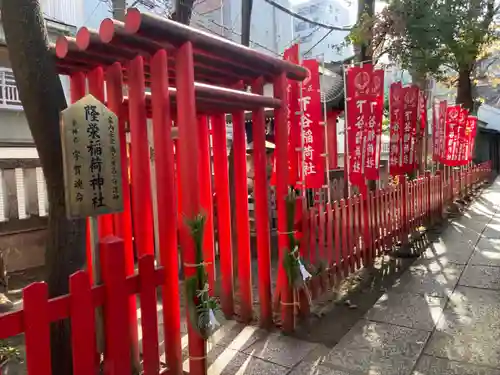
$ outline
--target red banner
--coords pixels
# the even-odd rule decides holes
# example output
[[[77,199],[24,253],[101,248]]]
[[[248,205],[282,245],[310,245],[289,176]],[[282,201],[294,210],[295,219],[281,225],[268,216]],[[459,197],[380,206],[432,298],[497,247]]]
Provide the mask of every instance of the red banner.
[[[381,139],[383,111],[383,90],[384,74],[383,70],[373,70],[372,65],[366,64],[362,67],[354,67],[347,70],[346,75],[346,83],[347,93],[346,97],[347,137],[347,148],[349,175],[349,181],[360,188],[360,191],[364,191],[365,179],[375,180],[379,178],[379,171],[381,148]]]
[[[439,112],[439,101],[435,100],[434,100],[432,104],[432,130],[431,128],[432,134],[432,160],[435,162],[439,161],[439,145],[438,141],[439,137],[439,128],[438,124]]]
[[[371,66],[366,65],[362,68],[358,67],[349,68],[346,72],[346,87],[347,93],[346,97],[347,139],[347,145],[348,165],[349,182],[354,185],[361,187],[365,185],[363,170],[363,156],[364,146],[363,141],[365,128],[368,121],[368,112],[367,103],[370,98],[369,89],[371,78]]]
[[[390,175],[394,176],[402,174],[402,139],[401,135],[403,108],[403,90],[401,82],[391,83],[389,101],[390,109],[390,134],[389,167]]]
[[[289,185],[295,186],[299,178],[300,150],[301,146],[300,133],[300,116],[298,115],[299,109],[299,81],[287,80],[287,97],[288,101],[287,112],[287,119],[289,139]],[[283,59],[291,62],[295,64],[299,64],[299,44],[294,44],[289,48],[284,50]]]
[[[303,125],[303,171],[305,178],[305,184],[307,188],[321,188],[325,183],[325,167],[326,163],[325,156],[325,136],[322,124],[323,119],[322,114],[319,71],[319,63],[315,60],[304,60],[303,65],[308,71],[309,75],[302,83],[302,93],[301,106],[304,114],[302,119]]]
[[[384,70],[374,70],[372,73],[369,88],[369,94],[370,98],[368,104],[368,121],[365,127],[364,137],[364,144],[366,145],[364,159],[363,163],[364,167],[364,174],[366,179],[371,180],[379,180],[379,171],[381,148],[382,122],[383,118],[384,94]]]
[[[427,155],[424,155],[425,150],[424,149],[424,140],[427,136],[426,132],[427,114],[427,98],[423,90],[419,90],[419,116],[420,124],[419,137],[417,141],[416,160],[416,166],[417,166],[424,161],[419,159],[423,158],[427,159]]]
[[[438,119],[439,137],[437,140],[438,144],[438,162],[444,163],[446,152],[446,131],[447,117],[448,109],[447,102],[443,100],[439,104],[439,115]]]
[[[403,142],[402,146],[403,150],[402,157],[403,157],[402,166],[403,173],[410,173],[415,168],[416,134],[418,111],[418,106],[419,88],[416,86],[411,86],[409,87],[403,88],[403,125],[401,129],[401,134]]]
[[[467,123],[468,132],[467,151],[466,153],[467,157],[467,161],[470,162],[472,161],[475,142],[475,138],[477,130],[477,124],[478,118],[474,116],[468,116]]]
[[[467,122],[468,116],[468,109],[461,109],[459,117],[458,129],[457,130],[458,137],[456,151],[455,160],[454,165],[459,166],[463,166],[467,164],[467,147],[468,137],[467,130],[468,120]]]
[[[458,154],[457,150],[458,142],[458,131],[459,123],[460,119],[461,109],[459,105],[454,105],[447,108],[446,124],[445,139],[445,151],[443,161],[444,164],[448,166],[454,166],[457,159]]]

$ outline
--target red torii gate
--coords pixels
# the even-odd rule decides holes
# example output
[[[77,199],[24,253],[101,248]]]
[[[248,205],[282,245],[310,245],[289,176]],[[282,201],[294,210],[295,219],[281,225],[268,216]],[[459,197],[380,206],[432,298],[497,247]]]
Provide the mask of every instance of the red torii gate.
[[[204,260],[211,263],[208,268],[210,287],[214,280],[214,252],[210,166],[208,116],[212,125],[215,181],[217,195],[219,240],[222,275],[221,305],[226,317],[234,314],[233,296],[231,232],[225,121],[225,113],[233,115],[236,199],[238,242],[238,264],[241,298],[241,318],[248,322],[252,316],[252,302],[244,123],[244,110],[252,110],[255,174],[255,203],[259,269],[259,290],[261,325],[268,326],[272,323],[269,226],[267,193],[264,108],[275,108],[276,133],[278,226],[280,254],[287,247],[285,199],[287,192],[288,158],[287,154],[286,79],[302,80],[308,75],[304,68],[215,36],[160,17],[129,9],[124,22],[108,19],[103,21],[98,32],[81,27],[75,38],[60,37],[54,47],[59,73],[71,76],[71,101],[76,101],[85,95],[87,76],[89,92],[104,103],[106,95],[108,107],[119,116],[122,163],[124,172],[128,163],[125,134],[128,120],[131,139],[132,208],[130,202],[127,173],[122,176],[125,211],[121,214],[104,216],[99,219],[99,236],[114,234],[124,239],[126,246],[127,272],[134,273],[132,232],[139,256],[154,253],[153,222],[147,118],[153,118],[159,232],[159,253],[166,276],[163,300],[178,300],[179,293],[177,247],[177,229],[179,229],[184,264],[195,264],[193,242],[182,219],[176,220],[178,209],[188,218],[203,211],[209,215],[209,229],[205,237]],[[179,374],[182,366],[180,338],[180,310],[178,302],[163,310],[168,363],[172,373]],[[202,373],[205,366],[205,348],[202,339],[189,327],[190,367],[194,374]],[[293,330],[292,291],[283,270],[279,276],[283,288],[281,310],[284,331]],[[172,119],[179,129],[175,157],[171,135]],[[274,86],[274,98],[263,96],[263,84],[271,81]],[[196,269],[185,266],[185,277],[191,276]],[[244,84],[252,86],[252,93],[241,91]],[[131,300],[131,313],[135,315],[135,301]],[[124,85],[128,88],[128,97],[123,96]],[[177,179],[173,163],[177,163]],[[182,192],[177,203],[177,191]],[[88,265],[92,261],[88,251]]]

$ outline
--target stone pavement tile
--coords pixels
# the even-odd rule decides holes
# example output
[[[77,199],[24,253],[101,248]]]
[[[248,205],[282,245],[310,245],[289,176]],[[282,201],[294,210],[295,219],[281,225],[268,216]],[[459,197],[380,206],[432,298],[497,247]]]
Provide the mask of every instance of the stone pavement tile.
[[[333,366],[324,363],[324,360],[331,350],[331,348],[325,346],[320,344],[313,350],[295,367],[292,370],[288,375],[357,375],[360,373],[354,372],[348,372],[345,370],[338,369]]]
[[[302,362],[287,375],[362,375],[358,372],[348,372],[345,370],[341,370],[331,367],[327,365],[323,365],[318,363]]]
[[[300,340],[280,334],[271,334],[264,339],[263,339],[256,342],[252,345],[242,350],[242,352],[285,367],[292,368],[305,358],[307,354],[317,347],[318,344],[308,342]]]
[[[439,297],[445,297],[451,295],[457,283],[464,266],[459,264],[450,263],[443,265],[437,261],[428,261],[428,264],[421,262],[417,265],[410,267],[393,287],[391,291],[400,293],[403,292],[408,292],[430,296]]]
[[[476,217],[482,220],[471,219],[467,219],[463,217],[459,219],[450,223],[448,227],[443,233],[447,235],[452,238],[451,235],[455,235],[455,239],[459,240],[471,241],[475,242],[480,235],[490,223],[490,218],[485,219],[484,217]]]
[[[471,287],[483,288],[490,289],[500,289],[500,267],[484,266],[472,265],[468,265],[466,268],[459,281],[459,285]]]
[[[262,330],[257,327],[253,326],[247,326],[243,324],[237,323],[234,325],[229,327],[222,333],[218,335],[215,339],[216,345],[228,347],[232,349],[241,351],[247,348],[252,345],[257,341],[264,338],[269,335],[269,331]]]
[[[499,291],[458,286],[449,301],[429,341],[424,350],[425,354],[473,364],[500,368],[500,295]]]
[[[469,218],[464,216],[459,218],[452,221],[449,225],[445,232],[449,232],[459,234],[478,234],[482,233],[485,228],[491,221],[490,217],[481,216],[477,216]]]
[[[483,237],[490,238],[495,238],[500,239],[500,224],[488,224],[482,235]]]
[[[439,261],[442,265],[450,263],[462,264],[466,264],[470,257],[473,251],[473,247],[472,244],[461,242],[446,242],[446,243],[442,240],[435,242],[431,243],[427,249],[423,252],[421,256],[423,259]]]
[[[491,217],[495,214],[496,208],[495,210],[493,203],[492,205],[489,201],[483,200],[481,201],[476,201],[472,203],[466,211],[470,216],[484,216]]]
[[[480,238],[482,229],[479,231],[472,230],[464,227],[460,227],[456,223],[455,226],[451,226],[446,229],[439,237],[440,242],[443,242],[447,247],[466,246],[470,247],[475,245]]]
[[[468,265],[485,266],[491,266],[500,267],[500,250],[488,249],[476,249],[474,252],[472,257]]]
[[[453,361],[450,361],[446,359],[439,358],[423,355],[418,362],[413,375],[500,375],[500,370],[487,367],[471,365],[471,364]]]
[[[476,246],[476,249],[483,250],[483,249],[492,250],[500,252],[500,239],[489,238],[481,237],[479,241]]]
[[[428,332],[382,323],[360,320],[341,340],[324,360],[324,365],[331,365],[340,370],[349,372],[375,375],[410,375],[413,368],[429,336]]]
[[[214,346],[207,355],[208,375],[261,375],[265,374],[274,375],[282,375],[287,373],[289,369],[278,365],[243,353],[232,349],[218,346]],[[189,362],[185,360],[183,368],[185,372],[189,372]]]
[[[432,331],[440,316],[446,302],[445,298],[441,298],[406,292],[400,293],[389,292],[383,295],[364,317],[369,320],[388,323],[410,328]]]

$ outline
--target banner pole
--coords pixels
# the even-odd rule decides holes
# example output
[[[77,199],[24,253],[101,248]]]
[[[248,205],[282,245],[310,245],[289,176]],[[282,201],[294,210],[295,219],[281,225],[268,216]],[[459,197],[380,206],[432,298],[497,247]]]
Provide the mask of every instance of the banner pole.
[[[349,163],[348,140],[348,122],[347,99],[347,93],[346,70],[346,65],[343,65],[343,72],[344,94],[344,99],[345,103],[344,110],[344,189],[346,190],[344,193],[344,198],[347,198],[351,196],[351,185],[349,179]]]
[[[322,93],[323,95],[323,120],[325,143],[324,141],[325,152],[324,152],[326,172],[327,181],[326,185],[327,191],[327,202],[328,204],[332,203],[331,198],[331,188],[330,186],[331,182],[331,178],[329,160],[329,150],[328,131],[327,112],[326,97],[326,93],[323,93],[322,88],[320,83],[320,99]],[[323,53],[322,62],[322,69],[323,77],[325,74],[325,57]]]

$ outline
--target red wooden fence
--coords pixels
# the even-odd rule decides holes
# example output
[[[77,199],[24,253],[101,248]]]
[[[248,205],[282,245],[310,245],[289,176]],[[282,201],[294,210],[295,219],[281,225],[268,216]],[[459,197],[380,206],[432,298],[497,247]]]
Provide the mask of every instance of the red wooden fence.
[[[0,340],[24,333],[26,346],[26,362],[28,374],[51,375],[49,327],[52,322],[69,319],[72,330],[72,344],[74,375],[95,374],[98,367],[96,352],[95,308],[102,308],[104,320],[105,350],[104,367],[107,374],[130,374],[131,339],[137,334],[137,326],[130,327],[130,296],[139,295],[141,314],[143,368],[146,375],[160,374],[158,333],[157,288],[168,289],[170,284],[164,269],[155,267],[153,254],[145,254],[139,260],[139,273],[127,277],[127,270],[124,241],[115,237],[109,236],[100,241],[100,248],[103,285],[91,287],[88,275],[83,271],[73,274],[70,279],[70,294],[49,300],[47,284],[40,282],[34,283],[23,290],[24,309],[0,315]],[[429,174],[411,181],[403,180],[401,184],[370,192],[367,199],[357,196],[310,209],[305,225],[304,238],[301,254],[314,266],[323,261],[326,266],[322,274],[316,275],[310,283],[313,297],[317,297],[334,283],[365,266],[371,265],[376,256],[381,255],[397,242],[405,242],[409,235],[422,225],[430,225],[442,217],[444,204],[467,193],[489,176],[490,170],[489,162],[453,173],[446,181],[442,173]],[[164,335],[167,343],[170,335],[180,336],[180,323],[178,315],[165,314],[171,307],[172,300],[163,299]],[[171,369],[182,369],[182,359],[180,355],[170,355],[169,351],[178,349],[165,344],[167,357],[178,362],[168,364]],[[177,332],[171,332],[173,327],[177,327]],[[194,370],[192,374],[201,375]]]

